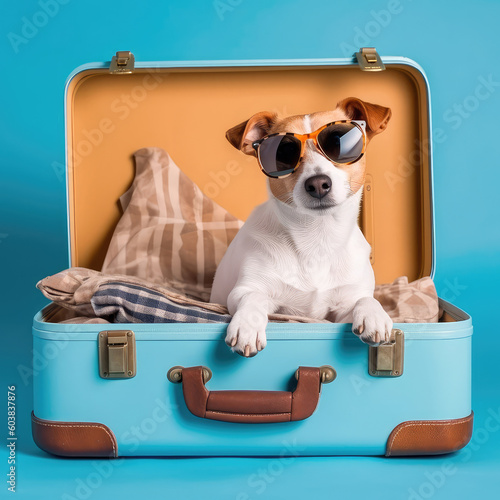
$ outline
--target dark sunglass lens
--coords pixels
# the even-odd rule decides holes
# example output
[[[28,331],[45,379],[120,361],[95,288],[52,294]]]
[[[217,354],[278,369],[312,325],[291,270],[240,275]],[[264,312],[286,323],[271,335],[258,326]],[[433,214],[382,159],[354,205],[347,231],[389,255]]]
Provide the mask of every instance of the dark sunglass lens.
[[[267,138],[260,144],[259,153],[260,162],[265,172],[270,176],[277,177],[291,173],[297,165],[300,159],[301,147],[300,141],[293,136],[285,135],[272,136]]]
[[[323,130],[318,136],[318,142],[326,156],[335,162],[343,164],[356,161],[361,155],[363,148],[363,133],[357,126],[351,123],[340,123],[331,125]]]

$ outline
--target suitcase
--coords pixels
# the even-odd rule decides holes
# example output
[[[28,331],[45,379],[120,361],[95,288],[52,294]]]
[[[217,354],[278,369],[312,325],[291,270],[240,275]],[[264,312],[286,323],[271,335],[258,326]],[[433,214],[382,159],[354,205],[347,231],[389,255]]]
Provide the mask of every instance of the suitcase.
[[[419,455],[448,453],[466,446],[472,434],[471,387],[471,317],[450,303],[440,300],[443,315],[439,323],[395,323],[391,344],[369,348],[352,334],[350,324],[269,323],[267,348],[250,360],[231,353],[223,341],[227,324],[60,324],[61,308],[51,303],[35,316],[33,326],[34,352],[34,405],[31,424],[35,443],[42,449],[59,456],[198,456]],[[257,167],[226,143],[224,131],[264,108],[292,115],[327,109],[349,95],[391,107],[394,115],[388,128],[370,147],[360,224],[372,249],[371,259],[378,283],[387,283],[404,274],[411,280],[434,274],[435,242],[432,199],[432,139],[429,85],[421,66],[404,57],[379,57],[375,49],[363,49],[351,59],[334,59],[136,63],[133,54],[119,51],[110,63],[87,64],[76,69],[67,80],[65,98],[70,265],[99,269],[119,215],[117,200],[129,187],[134,171],[131,153],[149,144],[165,148],[191,179],[237,217],[244,219],[254,206],[266,199],[265,179]],[[227,166],[234,162],[246,163],[237,176]],[[232,189],[223,189],[229,177]]]

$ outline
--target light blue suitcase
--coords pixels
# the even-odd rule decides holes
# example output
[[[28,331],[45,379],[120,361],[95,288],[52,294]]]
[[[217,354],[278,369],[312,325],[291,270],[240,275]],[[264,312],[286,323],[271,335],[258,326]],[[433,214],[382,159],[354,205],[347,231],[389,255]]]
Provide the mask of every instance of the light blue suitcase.
[[[52,303],[34,317],[34,386],[33,437],[40,448],[61,456],[183,456],[420,455],[452,452],[466,445],[472,434],[471,387],[471,317],[446,301],[439,302],[444,312],[441,322],[394,324],[393,343],[375,348],[364,345],[351,332],[351,324],[268,324],[268,347],[250,360],[231,353],[224,341],[226,324],[60,324],[65,311]],[[265,198],[265,180],[254,163],[245,164],[238,175],[231,176],[230,162],[247,162],[225,143],[224,131],[260,109],[275,109],[287,114],[306,113],[328,108],[349,95],[390,106],[394,114],[388,129],[370,147],[362,213],[359,221],[373,250],[371,258],[378,282],[390,282],[402,274],[414,279],[434,273],[434,232],[432,208],[432,139],[429,86],[424,72],[414,61],[399,57],[379,58],[374,49],[364,49],[351,59],[135,63],[132,53],[118,53],[109,64],[89,64],[76,69],[67,80],[65,99],[67,146],[68,214],[71,265],[99,269],[119,214],[116,203],[133,178],[132,152],[145,146],[162,146],[201,188],[212,193],[216,201],[242,219]],[[224,189],[229,177],[232,189]]]

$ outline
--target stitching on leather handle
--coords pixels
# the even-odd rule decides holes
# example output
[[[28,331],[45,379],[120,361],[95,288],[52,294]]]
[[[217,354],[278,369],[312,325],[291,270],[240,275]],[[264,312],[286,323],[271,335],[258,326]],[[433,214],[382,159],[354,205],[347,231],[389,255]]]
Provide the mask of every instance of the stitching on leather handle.
[[[388,445],[387,443],[388,452],[386,456],[391,456],[392,447],[396,438],[401,431],[405,429],[413,427],[428,426],[449,426],[458,425],[462,424],[471,418],[470,414],[469,416],[457,420],[437,421],[432,422],[420,421],[410,421],[399,424],[398,426],[401,426],[394,435],[390,439]]]
[[[207,412],[212,413],[223,415],[245,416],[253,417],[258,416],[272,416],[283,415],[287,415],[291,416],[291,412],[266,413],[252,413],[254,414],[246,413],[226,412],[214,410],[207,410]]]
[[[33,415],[32,419],[36,424],[49,427],[62,428],[80,428],[84,427],[91,428],[96,428],[102,430],[104,430],[111,442],[113,450],[113,454],[115,457],[117,456],[115,444],[115,438],[107,427],[102,424],[98,424],[82,423],[78,425],[64,423],[64,424],[47,423],[43,421],[34,415]]]

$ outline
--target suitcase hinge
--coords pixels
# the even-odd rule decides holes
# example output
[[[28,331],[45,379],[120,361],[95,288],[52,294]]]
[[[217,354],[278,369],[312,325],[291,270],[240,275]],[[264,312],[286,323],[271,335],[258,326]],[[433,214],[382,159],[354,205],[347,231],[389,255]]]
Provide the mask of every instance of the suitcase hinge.
[[[101,377],[107,379],[133,378],[136,374],[136,358],[135,337],[134,332],[126,330],[114,330],[100,332],[98,337],[99,351],[99,372]]]
[[[133,54],[129,51],[118,51],[115,56],[113,56],[110,64],[109,71],[112,74],[128,74],[133,73],[135,66],[135,58]]]
[[[391,339],[389,343],[369,347],[369,374],[378,377],[397,377],[402,376],[404,364],[404,334],[402,330],[397,329],[393,329],[391,335]]]
[[[356,58],[361,70],[366,71],[382,71],[386,69],[379,55],[374,47],[365,47],[360,49],[360,51],[355,54]]]

